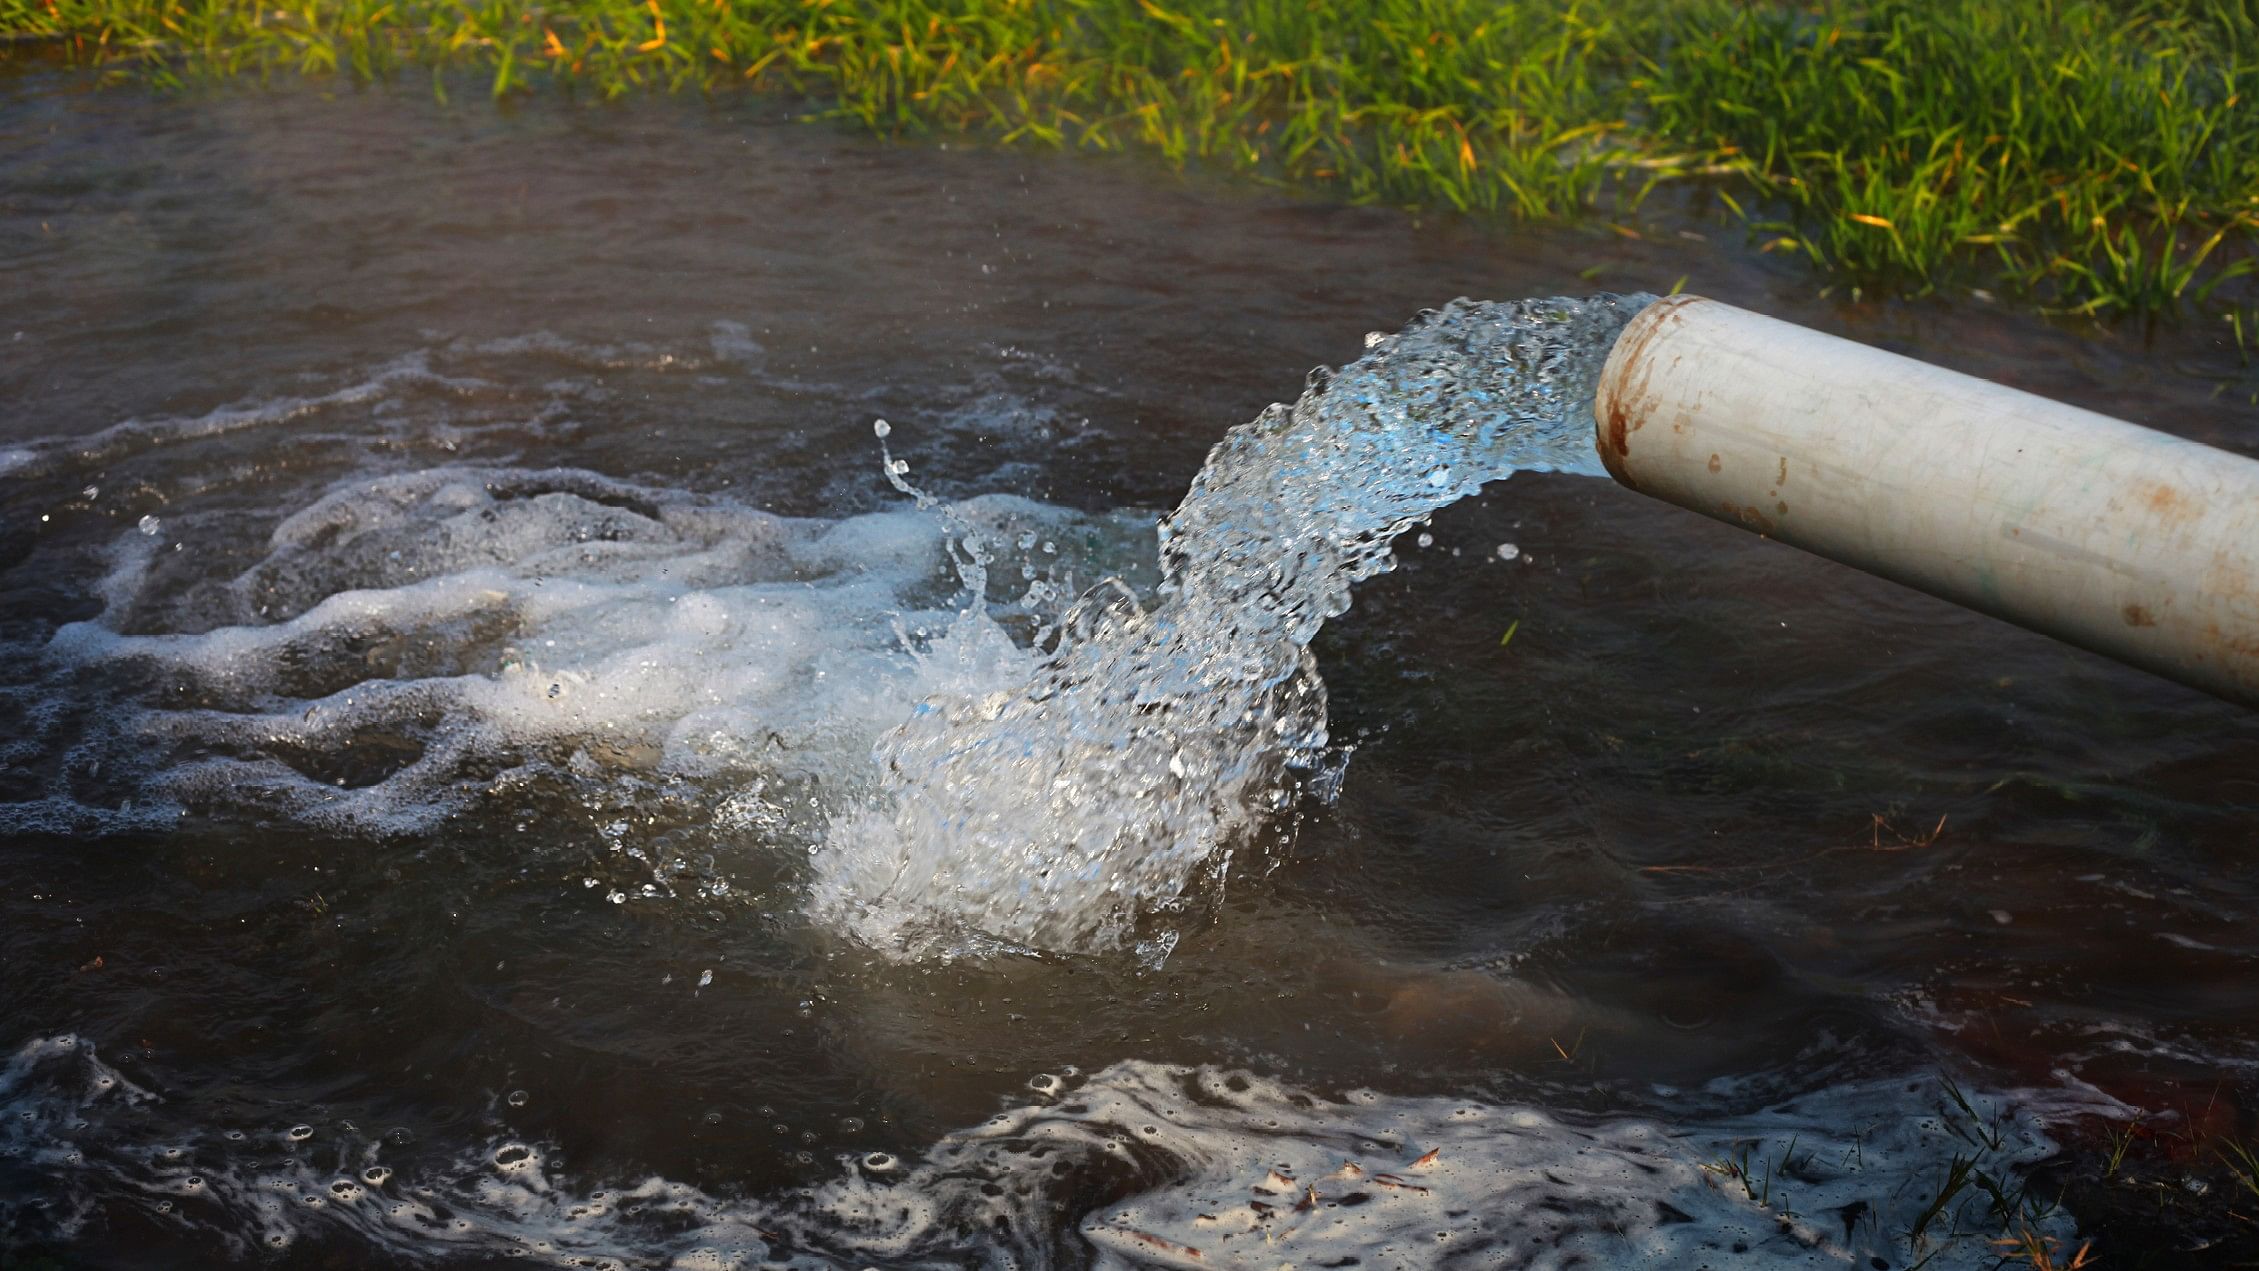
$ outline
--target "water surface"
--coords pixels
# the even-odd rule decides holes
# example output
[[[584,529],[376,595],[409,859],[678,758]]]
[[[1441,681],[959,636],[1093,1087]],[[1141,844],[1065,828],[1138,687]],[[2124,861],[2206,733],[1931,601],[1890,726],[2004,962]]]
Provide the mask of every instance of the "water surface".
[[[2259,724],[2223,704],[1575,475],[1522,475],[1441,513],[1312,645],[1345,766],[1335,801],[1303,795],[1252,834],[1258,860],[1177,918],[1169,951],[899,963],[807,918],[810,838],[938,669],[902,654],[962,607],[944,526],[881,479],[873,420],[920,484],[1010,549],[998,574],[1154,583],[1153,529],[1225,431],[1433,304],[1674,284],[2254,454],[2249,372],[2208,336],[2078,333],[1967,306],[1835,307],[1698,217],[1643,241],[1437,223],[1188,185],[1123,163],[880,144],[699,103],[439,109],[409,93],[241,92],[171,101],[36,74],[0,89],[6,309],[0,324],[0,637],[7,640],[4,899],[7,1239],[75,1261],[190,1266],[261,1247],[293,1265],[545,1257],[1162,1263],[1237,1223],[1383,1264],[1528,1256],[1647,1231],[1664,1262],[1849,1248],[1903,1266],[1899,1227],[1962,1141],[1936,1077],[1950,1073],[2003,1128],[1992,1168],[2057,1157],[2055,1183],[2097,1176],[2109,1132],[2139,1110],[2136,1186],[2229,1185],[2200,1146],[2254,1132],[2251,822],[2259,797]],[[1765,1170],[1793,1138],[1786,1224],[1719,1163]],[[2173,1257],[2213,1232],[2194,1211],[2116,1247]]]

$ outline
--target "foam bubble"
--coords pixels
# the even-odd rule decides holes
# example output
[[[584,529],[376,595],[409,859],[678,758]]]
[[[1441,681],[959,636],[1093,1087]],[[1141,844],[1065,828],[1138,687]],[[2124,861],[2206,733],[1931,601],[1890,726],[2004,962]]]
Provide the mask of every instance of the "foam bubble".
[[[1924,1079],[1850,1083],[1753,1110],[1686,1122],[1567,1114],[1527,1106],[1356,1091],[1331,1099],[1241,1071],[1126,1061],[938,1141],[913,1162],[876,1153],[844,1162],[830,1182],[762,1198],[729,1198],[659,1177],[606,1185],[558,1176],[541,1145],[505,1136],[462,1152],[451,1164],[400,1177],[374,1160],[379,1144],[343,1145],[349,1168],[295,1154],[279,1160],[210,1143],[138,1138],[157,1096],[121,1078],[76,1038],[34,1040],[0,1068],[0,1151],[42,1173],[33,1194],[0,1199],[0,1215],[24,1230],[65,1231],[88,1214],[97,1190],[143,1205],[162,1222],[240,1251],[345,1235],[400,1259],[509,1256],[551,1266],[1048,1266],[1091,1260],[1102,1267],[1261,1265],[1738,1266],[1994,1265],[1997,1228],[1975,1201],[1912,1238],[1916,1218],[1961,1156],[2002,1184],[2054,1153],[2050,1123],[2131,1110],[2062,1093],[1967,1094]],[[2071,1238],[2061,1213],[2029,1219],[2035,1235]]]
[[[384,834],[421,832],[537,774],[569,782],[659,778],[738,783],[738,829],[813,834],[814,812],[767,796],[798,782],[844,795],[868,783],[871,741],[935,692],[987,692],[1025,677],[1033,615],[1016,599],[967,604],[938,517],[908,508],[838,521],[778,517],[731,502],[573,471],[452,467],[346,480],[280,521],[250,566],[216,577],[173,564],[142,532],[121,535],[99,585],[100,614],[58,629],[43,649],[61,693],[86,669],[120,670],[151,690],[108,726],[118,749],[144,753],[141,803],[196,807],[250,806],[341,829]],[[1005,541],[1034,532],[1087,546],[1074,560],[1044,565],[1064,582],[1086,568],[1110,573],[1151,522],[1132,513],[1094,516],[993,495],[948,510],[957,523]]]

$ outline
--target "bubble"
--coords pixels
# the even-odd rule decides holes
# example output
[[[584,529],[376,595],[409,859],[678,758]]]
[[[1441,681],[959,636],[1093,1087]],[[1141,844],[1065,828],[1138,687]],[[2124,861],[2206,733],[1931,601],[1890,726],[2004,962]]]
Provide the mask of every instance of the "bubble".
[[[286,1133],[288,1138],[292,1141],[303,1141],[313,1136],[315,1130],[312,1126],[304,1124],[292,1126]]]
[[[1514,544],[1509,542],[1499,544],[1495,552],[1497,559],[1504,561],[1513,561],[1521,555],[1520,549]]]
[[[530,1099],[527,1091],[522,1089],[516,1089],[509,1092],[506,1097],[506,1103],[512,1107],[524,1107]]]
[[[1902,1236],[1971,1143],[1939,1112],[1947,1100],[1940,1080],[1885,1076],[1805,1089],[1776,1106],[1663,1121],[1357,1090],[1330,1098],[1246,1071],[1124,1061],[1076,1081],[1074,1100],[1033,1099],[942,1137],[909,1162],[882,1151],[841,1157],[835,1173],[779,1195],[719,1195],[660,1177],[589,1191],[529,1143],[487,1144],[448,1167],[363,1209],[390,1173],[378,1165],[339,1178],[296,1158],[246,1160],[214,1190],[225,1205],[178,1205],[189,1221],[264,1224],[237,1238],[336,1241],[345,1261],[406,1265],[522,1250],[549,1264],[592,1266],[753,1265],[821,1248],[825,1265],[1048,1265],[1058,1247],[1101,1265],[1153,1265],[1155,1249],[1198,1248],[1205,1266],[1336,1265],[1425,1265],[1434,1260],[1404,1251],[1479,1237],[1486,1263],[1545,1266],[1568,1253],[1593,1266],[1717,1266],[1718,1250],[1755,1231],[1780,1232],[1730,1260],[1737,1270],[1903,1262]],[[2008,1179],[2057,1154],[2043,1127],[2098,1114],[2093,1094],[2021,1092],[2013,1098],[1973,1093],[1999,1142],[1982,1166]],[[1766,1205],[1712,1171],[1720,1160],[1781,1160],[1791,1146],[1817,1167],[1780,1176],[1785,1204]],[[1997,1265],[1996,1229],[1937,1227],[1924,1265],[1966,1271]],[[106,1124],[117,1150],[96,1163],[146,1169],[164,1145],[132,1140],[131,1117]],[[1091,1186],[1095,1170],[1137,1178],[1134,1196]],[[2069,1218],[2035,1218],[2036,1235],[2069,1238]],[[816,1164],[803,1149],[781,1154],[796,1167]],[[186,1184],[142,1201],[154,1211]],[[1848,1227],[1828,1216],[1854,1212],[1867,1216]]]
[[[513,755],[512,787],[561,778],[643,799],[656,783],[701,782],[716,794],[762,779],[774,790],[867,785],[872,741],[941,689],[1009,685],[1032,655],[986,611],[969,613],[932,583],[949,561],[945,516],[1008,543],[1029,532],[1114,558],[1088,577],[1149,571],[1150,516],[1131,512],[1090,515],[1001,495],[834,520],[783,518],[722,498],[629,483],[588,472],[441,465],[408,472],[350,476],[281,518],[261,559],[215,558],[205,573],[162,575],[143,551],[123,551],[96,590],[108,608],[57,632],[46,652],[67,667],[143,664],[192,691],[121,704],[115,755],[100,755],[104,772],[136,773],[135,807],[232,809],[347,833],[420,834],[494,798],[492,758]],[[646,877],[574,875],[599,896],[660,900],[699,891],[695,868],[643,861]],[[771,820],[737,828],[761,842],[818,838],[829,809],[770,797]],[[647,849],[645,822],[616,806],[600,820],[624,850]],[[913,657],[891,628],[894,618],[928,633]],[[404,744],[383,749],[362,745],[374,733]],[[76,798],[58,775],[53,797]],[[1085,564],[1071,549],[1062,570]]]
[[[873,427],[874,436],[883,440],[891,434],[891,425],[882,418],[874,420]]]
[[[137,527],[140,533],[146,536],[156,536],[161,530],[161,521],[154,515],[144,515],[137,521]]]

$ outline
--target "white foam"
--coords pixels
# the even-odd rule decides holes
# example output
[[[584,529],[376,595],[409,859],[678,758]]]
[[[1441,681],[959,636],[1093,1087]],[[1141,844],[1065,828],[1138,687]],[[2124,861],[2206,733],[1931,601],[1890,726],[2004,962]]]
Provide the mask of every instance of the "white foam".
[[[840,798],[868,783],[871,741],[935,692],[982,693],[1025,679],[1029,657],[1003,624],[1028,625],[1018,604],[966,605],[938,517],[909,508],[839,521],[781,518],[734,503],[568,471],[446,467],[340,483],[278,524],[257,562],[227,578],[184,584],[157,569],[162,542],[133,530],[120,535],[98,592],[103,612],[57,630],[44,652],[65,668],[130,667],[164,687],[129,715],[124,733],[190,757],[154,766],[148,792],[185,805],[254,804],[310,821],[376,834],[420,831],[481,802],[499,772],[816,782]],[[1005,544],[1030,535],[1088,545],[1071,559],[1026,555],[1063,579],[1151,531],[1135,513],[1093,517],[994,495],[949,510],[957,521]]]
[[[544,1145],[503,1134],[464,1152],[448,1167],[398,1175],[381,1162],[383,1147],[330,1124],[150,1141],[138,1127],[162,1121],[157,1097],[103,1064],[81,1040],[35,1040],[0,1070],[0,1152],[44,1174],[39,1194],[0,1201],[0,1217],[63,1231],[89,1211],[95,1193],[131,1197],[161,1220],[243,1252],[343,1234],[400,1259],[504,1255],[553,1266],[1040,1267],[1092,1259],[1101,1267],[1325,1266],[1676,1267],[1989,1267],[2004,1223],[1981,1186],[1965,1186],[1927,1223],[1918,1222],[1961,1156],[2012,1195],[2019,1171],[2052,1155],[2050,1122],[2130,1110],[2061,1093],[1953,1096],[1931,1079],[1852,1083],[1754,1111],[1682,1123],[1360,1091],[1329,1099],[1242,1072],[1126,1061],[944,1137],[905,1169],[844,1155],[831,1182],[764,1198],[730,1198],[658,1177],[608,1185],[558,1174]],[[2070,1241],[2070,1220],[2041,1203],[2011,1217],[2016,1229]]]

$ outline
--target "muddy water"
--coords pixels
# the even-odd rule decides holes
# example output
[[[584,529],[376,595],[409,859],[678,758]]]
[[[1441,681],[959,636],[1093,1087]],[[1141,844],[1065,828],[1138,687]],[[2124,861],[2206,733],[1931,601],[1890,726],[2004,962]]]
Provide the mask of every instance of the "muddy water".
[[[2031,1165],[2080,1212],[2032,1220],[2062,1238],[2080,1221],[2127,1261],[2237,1234],[2217,1149],[2254,1136],[2259,723],[2221,704],[1580,477],[1523,475],[1447,512],[1317,640],[1335,739],[1355,744],[1335,803],[1308,799],[1260,833],[1260,862],[1208,896],[1166,958],[988,956],[910,968],[863,954],[804,917],[809,825],[853,784],[867,738],[918,701],[917,627],[956,607],[943,535],[879,478],[871,421],[928,487],[1079,572],[1150,584],[1150,529],[1224,430],[1441,300],[1688,287],[2253,454],[2252,373],[2205,335],[2073,332],[1968,306],[1836,307],[1695,215],[1642,241],[1437,224],[1190,185],[1121,163],[882,145],[701,103],[438,109],[414,94],[253,92],[163,101],[36,74],[0,88],[0,638],[6,641],[0,1177],[8,1242],[76,1262],[187,1267],[256,1249],[305,1266],[436,1260],[1162,1263],[1246,1233],[1372,1264],[1626,1254],[1607,1232],[1638,1232],[1658,1259],[1919,1260],[1903,1233],[1960,1150],[1940,1073],[2003,1126],[1986,1168]],[[2099,1183],[2112,1135],[2132,1124],[2125,1165]],[[1984,1202],[1952,1208],[1981,1250]],[[1734,1161],[1798,1194],[1742,1184]]]

